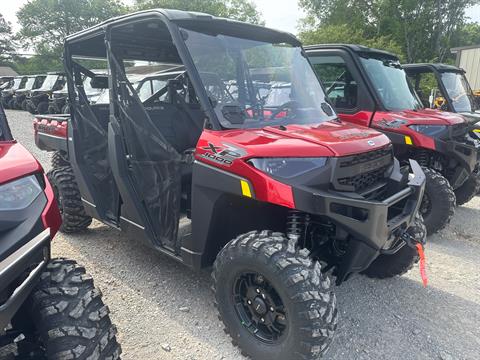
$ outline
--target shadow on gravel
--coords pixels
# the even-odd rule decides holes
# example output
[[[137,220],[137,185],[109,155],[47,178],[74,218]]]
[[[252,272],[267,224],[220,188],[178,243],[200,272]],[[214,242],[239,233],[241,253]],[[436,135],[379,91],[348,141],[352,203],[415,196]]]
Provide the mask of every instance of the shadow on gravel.
[[[339,329],[326,359],[478,359],[480,345],[479,340],[480,304],[473,302],[432,287],[424,289],[420,282],[405,277],[380,281],[357,276],[336,289],[340,314]],[[214,348],[220,343],[229,342],[228,336],[223,333],[212,304],[213,297],[210,291],[210,279],[207,271],[197,274],[166,256],[162,256],[115,231],[103,226],[99,226],[84,233],[67,237],[68,242],[75,247],[96,267],[113,278],[113,282],[130,288],[149,303],[151,302],[192,336]],[[131,323],[140,323],[144,321],[143,314],[137,315],[132,311],[128,317]],[[188,322],[180,307],[189,307]],[[151,346],[159,346],[160,340],[151,339]],[[122,324],[117,324],[123,333]]]

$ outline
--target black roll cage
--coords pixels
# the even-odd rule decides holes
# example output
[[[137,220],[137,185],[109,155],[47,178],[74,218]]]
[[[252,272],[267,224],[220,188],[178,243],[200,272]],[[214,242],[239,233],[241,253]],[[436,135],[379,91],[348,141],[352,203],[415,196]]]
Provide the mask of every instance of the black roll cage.
[[[434,74],[438,86],[443,95],[446,99],[447,103],[448,111],[452,112],[456,112],[453,106],[453,102],[449,92],[447,90],[441,77],[441,73],[452,73],[459,74],[465,78],[466,83],[468,87],[468,91],[467,96],[469,97],[473,107],[472,110],[476,111],[475,101],[473,101],[473,92],[468,82],[465,77],[465,72],[463,69],[448,65],[422,64],[407,64],[403,66],[408,75],[415,76],[419,74],[430,73]],[[415,84],[415,88],[418,86]]]

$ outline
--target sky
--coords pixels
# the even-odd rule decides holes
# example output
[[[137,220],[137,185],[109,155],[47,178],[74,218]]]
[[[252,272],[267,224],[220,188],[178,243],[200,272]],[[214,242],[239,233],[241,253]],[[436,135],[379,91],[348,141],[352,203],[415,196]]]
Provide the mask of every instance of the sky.
[[[304,14],[297,4],[297,1],[293,0],[253,0],[266,23],[266,26],[293,33],[297,33],[297,21],[302,18]],[[18,30],[17,20],[15,14],[18,9],[29,0],[1,0],[2,4],[0,8],[0,11],[4,16],[12,25],[14,30]],[[467,10],[467,15],[474,21],[480,22],[480,4]],[[125,0],[126,3],[132,3],[132,0]]]

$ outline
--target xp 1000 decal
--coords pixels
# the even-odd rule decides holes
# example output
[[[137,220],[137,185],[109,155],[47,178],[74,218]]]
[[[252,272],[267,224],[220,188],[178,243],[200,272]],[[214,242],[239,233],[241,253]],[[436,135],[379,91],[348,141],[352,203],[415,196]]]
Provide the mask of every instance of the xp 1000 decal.
[[[217,163],[222,164],[227,166],[231,166],[234,160],[241,157],[247,153],[242,149],[240,149],[231,145],[223,144],[221,146],[217,146],[209,142],[207,146],[200,148],[207,151],[203,152],[200,156]]]

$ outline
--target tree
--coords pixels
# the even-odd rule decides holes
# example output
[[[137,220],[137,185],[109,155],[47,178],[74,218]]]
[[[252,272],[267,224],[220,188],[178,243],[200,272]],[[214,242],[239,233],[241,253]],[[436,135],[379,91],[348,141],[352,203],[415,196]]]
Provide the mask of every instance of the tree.
[[[40,54],[45,51],[60,55],[64,38],[69,35],[95,25],[103,21],[112,17],[117,16],[127,11],[127,8],[118,0],[31,0],[24,5],[17,13],[17,15],[21,28],[18,34],[19,39],[25,47],[30,47]]]
[[[308,32],[318,32],[322,30],[327,30],[326,26],[344,26],[354,28],[362,37],[359,42],[365,45],[369,42],[377,43],[377,39],[381,39],[380,44],[386,40],[400,46],[400,51],[408,62],[431,61],[443,62],[449,57],[449,49],[456,38],[456,34],[464,28],[466,19],[465,9],[480,2],[479,0],[451,0],[447,1],[433,0],[300,0],[300,4],[309,15],[303,22],[303,37],[309,37]]]
[[[12,32],[10,24],[6,21],[2,14],[0,14],[0,63],[5,63],[11,59],[11,54],[14,50],[14,47],[12,39]]]
[[[141,10],[156,8],[176,9],[178,10],[204,12],[216,16],[225,17],[256,24],[263,24],[260,13],[258,11],[254,3],[250,0],[166,0],[135,0],[135,8]]]

